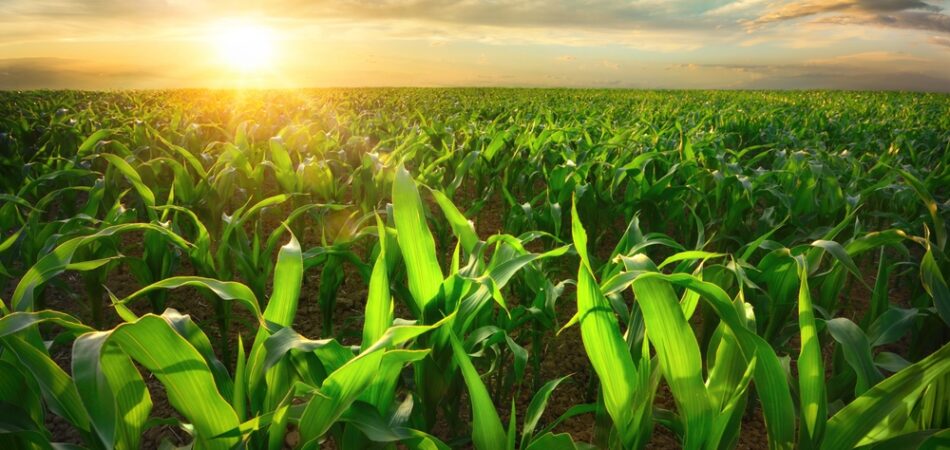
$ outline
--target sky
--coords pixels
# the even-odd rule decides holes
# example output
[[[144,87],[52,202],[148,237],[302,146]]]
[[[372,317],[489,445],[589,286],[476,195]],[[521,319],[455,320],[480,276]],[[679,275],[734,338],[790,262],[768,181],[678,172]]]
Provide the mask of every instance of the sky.
[[[305,1],[141,0],[0,0],[0,89],[139,89],[196,87],[500,86],[712,89],[878,89],[950,92],[950,0],[708,0],[633,0],[551,0],[379,0]]]

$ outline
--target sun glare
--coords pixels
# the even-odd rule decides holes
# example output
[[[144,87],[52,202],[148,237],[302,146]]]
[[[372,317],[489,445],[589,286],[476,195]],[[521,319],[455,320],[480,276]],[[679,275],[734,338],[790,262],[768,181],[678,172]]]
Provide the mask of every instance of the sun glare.
[[[219,23],[214,29],[212,39],[222,63],[236,70],[247,72],[256,71],[266,67],[273,62],[275,47],[275,35],[272,29],[251,22],[240,20],[230,20]]]

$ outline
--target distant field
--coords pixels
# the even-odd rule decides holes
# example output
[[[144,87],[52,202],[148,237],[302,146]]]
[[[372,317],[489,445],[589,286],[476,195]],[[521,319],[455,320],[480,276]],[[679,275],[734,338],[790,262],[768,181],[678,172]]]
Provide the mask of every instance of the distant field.
[[[0,92],[0,448],[50,449],[57,441],[92,449],[174,448],[437,449],[734,448],[946,448],[950,443],[950,275],[946,223],[950,218],[950,95],[897,93],[463,89],[348,89],[283,91]]]

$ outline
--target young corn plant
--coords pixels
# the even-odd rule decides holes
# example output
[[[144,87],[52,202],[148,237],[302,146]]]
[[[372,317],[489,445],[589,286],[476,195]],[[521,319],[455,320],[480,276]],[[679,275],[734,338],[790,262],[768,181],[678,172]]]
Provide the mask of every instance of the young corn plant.
[[[444,276],[436,255],[435,243],[426,223],[422,202],[416,183],[404,168],[396,169],[393,185],[393,215],[398,245],[405,264],[408,296],[404,298],[409,308],[421,323],[435,323],[451,316],[450,326],[441,328],[428,337],[423,343],[431,349],[431,354],[414,365],[415,383],[419,388],[420,420],[426,429],[433,424],[437,406],[443,403],[439,400],[455,391],[454,380],[458,378],[457,352],[452,340],[462,341],[481,326],[492,321],[491,303],[497,303],[507,314],[507,306],[501,292],[510,279],[524,267],[536,260],[562,255],[569,249],[565,246],[540,254],[526,252],[519,240],[511,236],[500,235],[483,242],[479,240],[473,227],[449,199],[437,191],[432,191],[436,202],[444,214],[458,240],[449,275]],[[496,245],[493,258],[486,263],[482,259],[486,246]],[[505,340],[515,354],[524,354],[524,349],[509,338]],[[470,260],[466,266],[461,266],[461,254],[463,250]],[[457,416],[458,410],[447,404],[449,417]]]
[[[666,381],[677,407],[677,413],[664,420],[680,434],[685,448],[715,448],[733,441],[740,423],[734,417],[744,409],[747,388],[753,380],[762,399],[771,448],[792,448],[794,444],[794,425],[792,400],[779,359],[770,346],[750,329],[741,299],[735,302],[718,287],[689,274],[663,275],[649,258],[641,253],[623,256],[624,271],[610,280],[609,291],[615,292],[631,286],[636,299],[625,340],[612,306],[594,275],[587,248],[587,235],[579,219],[576,208],[572,208],[574,244],[582,260],[578,273],[578,309],[576,320],[580,327],[585,349],[600,380],[604,405],[614,424],[607,445],[628,448],[645,448],[653,427],[653,401],[660,376]],[[708,369],[709,379],[704,381],[701,351],[687,318],[696,308],[685,301],[681,304],[672,287],[674,282],[717,291],[717,297],[703,297],[719,317],[723,327],[716,347],[717,358],[713,366]],[[652,358],[650,348],[656,353]]]
[[[364,334],[371,340],[358,354],[331,339],[317,341],[306,339],[290,329],[296,311],[303,269],[302,252],[295,238],[281,249],[275,271],[275,288],[263,313],[253,292],[243,284],[192,276],[167,278],[113,303],[125,323],[107,331],[94,331],[68,315],[51,311],[30,312],[25,305],[29,297],[28,284],[15,295],[16,305],[26,311],[7,313],[0,320],[0,336],[5,354],[17,357],[27,371],[13,370],[23,382],[39,384],[52,411],[76,427],[90,446],[97,448],[137,448],[153,402],[133,361],[158,378],[168,393],[171,405],[184,417],[180,427],[192,436],[194,448],[231,448],[240,444],[281,449],[289,426],[299,431],[299,448],[316,448],[346,412],[348,422],[363,423],[366,419],[349,409],[361,397],[380,409],[392,403],[392,386],[402,366],[424,356],[427,350],[401,350],[402,344],[440,326],[392,325],[392,316],[369,322]],[[151,291],[184,286],[201,287],[226,300],[239,302],[258,323],[258,334],[248,355],[238,341],[238,363],[232,375],[215,356],[207,337],[189,317],[170,309],[159,315],[136,316],[126,305]],[[57,367],[43,346],[38,349],[30,343],[37,336],[37,323],[53,322],[67,329],[66,339],[74,337],[72,378]],[[376,308],[387,301],[385,253],[381,251],[367,307]],[[34,427],[3,436],[14,442],[43,442],[44,436]],[[408,440],[422,444],[436,441],[424,433],[399,429]],[[15,398],[15,391],[6,391],[4,401]],[[42,265],[46,272],[56,271],[54,266]]]

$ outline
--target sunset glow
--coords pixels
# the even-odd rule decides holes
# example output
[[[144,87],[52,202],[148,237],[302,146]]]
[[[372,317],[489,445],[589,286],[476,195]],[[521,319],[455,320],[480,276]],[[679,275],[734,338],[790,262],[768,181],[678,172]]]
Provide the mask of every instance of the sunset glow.
[[[884,89],[950,92],[950,0],[714,0],[710,2],[638,0],[557,0],[539,3],[516,0],[449,2],[431,0],[355,1],[324,2],[224,0],[134,2],[66,0],[9,0],[0,16],[0,89],[51,88],[81,88],[86,89],[212,87],[242,83],[262,87],[431,86],[492,86],[720,89]]]
[[[237,20],[221,21],[213,28],[212,41],[222,63],[233,69],[244,72],[251,72],[263,69],[273,62],[275,49],[275,33],[270,29],[252,22]]]

